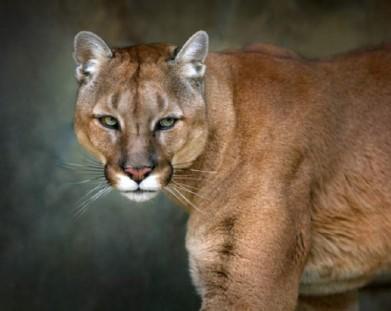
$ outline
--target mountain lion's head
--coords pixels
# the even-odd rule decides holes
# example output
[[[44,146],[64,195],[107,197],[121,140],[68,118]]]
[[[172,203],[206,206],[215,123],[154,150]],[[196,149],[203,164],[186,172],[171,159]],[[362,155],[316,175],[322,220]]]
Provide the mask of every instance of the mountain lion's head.
[[[196,33],[179,49],[169,44],[148,44],[122,48],[110,49],[104,41],[93,33],[83,31],[76,35],[74,43],[74,58],[77,65],[76,74],[79,84],[75,115],[75,131],[79,142],[103,164],[107,181],[130,199],[136,201],[144,201],[152,198],[163,188],[170,183],[174,168],[189,166],[202,153],[207,137],[206,110],[203,94],[203,79],[206,68],[204,63],[208,50],[208,35],[202,31]]]

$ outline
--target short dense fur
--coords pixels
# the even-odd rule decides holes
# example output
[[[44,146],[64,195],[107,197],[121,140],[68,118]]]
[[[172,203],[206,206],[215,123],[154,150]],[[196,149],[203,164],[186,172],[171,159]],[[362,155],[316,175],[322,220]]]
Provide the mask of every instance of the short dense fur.
[[[202,311],[244,310],[283,311],[296,310],[357,310],[355,291],[391,265],[391,48],[386,46],[352,53],[320,61],[304,60],[292,52],[271,46],[253,45],[243,50],[207,54],[207,34],[198,31],[179,51],[167,44],[149,44],[110,50],[101,38],[83,31],[75,40],[75,58],[78,65],[77,77],[81,84],[75,113],[75,129],[80,142],[103,162],[108,182],[135,200],[149,199],[149,194],[137,195],[122,170],[124,163],[144,166],[153,161],[154,171],[147,184],[166,191],[191,211],[186,242],[193,280],[202,298]],[[153,131],[153,123],[171,113],[181,117],[171,130],[164,132]],[[97,121],[95,114],[113,115],[120,120],[121,131],[104,129]],[[183,188],[170,188],[175,182]]]

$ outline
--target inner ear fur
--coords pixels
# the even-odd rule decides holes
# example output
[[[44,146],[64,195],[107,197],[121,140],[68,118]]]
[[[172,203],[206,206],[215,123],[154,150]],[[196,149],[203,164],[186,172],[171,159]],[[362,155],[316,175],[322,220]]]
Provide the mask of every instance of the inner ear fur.
[[[175,58],[175,62],[182,67],[182,73],[186,76],[190,78],[200,78],[204,76],[206,67],[205,62],[208,53],[209,39],[208,34],[204,31],[198,31],[189,38],[178,52]]]
[[[95,34],[91,32],[87,31],[81,31],[75,36],[74,41],[74,49],[73,56],[75,61],[77,65],[76,72],[76,76],[79,81],[83,80],[88,77],[94,74],[98,69],[101,64],[111,58],[113,55],[111,50],[105,42],[105,41]]]

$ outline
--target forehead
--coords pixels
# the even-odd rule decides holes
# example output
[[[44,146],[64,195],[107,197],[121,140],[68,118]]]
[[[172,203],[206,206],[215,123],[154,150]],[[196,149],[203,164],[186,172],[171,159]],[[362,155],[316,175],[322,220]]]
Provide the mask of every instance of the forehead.
[[[159,76],[166,74],[168,69],[167,62],[173,55],[175,48],[175,46],[164,44],[150,44],[146,45],[138,45],[125,48],[113,49],[113,58],[108,65],[107,70],[102,74],[110,76],[110,75],[115,76],[116,82],[118,84],[126,84],[133,81],[134,82],[154,80],[158,80]]]
[[[99,86],[98,95],[100,104],[115,110],[122,114],[132,114],[134,118],[138,115],[147,115],[151,113],[162,112],[172,107],[172,97],[175,97],[174,88],[170,87],[173,83],[173,77],[169,73],[167,62],[173,55],[176,46],[161,44],[149,44],[117,49],[114,50],[114,57],[106,67],[102,71],[98,82]]]

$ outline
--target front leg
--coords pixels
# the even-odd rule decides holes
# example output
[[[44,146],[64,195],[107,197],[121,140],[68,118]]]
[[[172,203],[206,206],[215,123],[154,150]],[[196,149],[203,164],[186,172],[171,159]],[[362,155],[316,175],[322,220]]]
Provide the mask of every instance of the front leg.
[[[187,240],[192,278],[202,298],[202,311],[223,311],[228,310],[253,311],[290,311],[295,309],[297,302],[299,282],[309,247],[309,237],[308,215],[303,215],[296,209],[290,209],[286,206],[275,203],[264,206],[252,203],[261,200],[251,200],[246,202],[242,201],[239,209],[231,205],[225,206],[224,211],[211,215],[193,214],[189,221]]]

